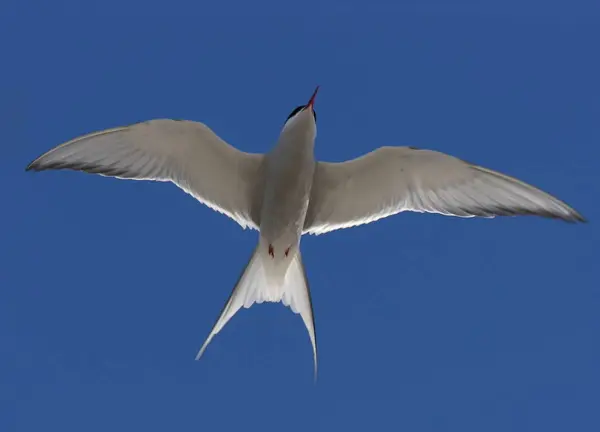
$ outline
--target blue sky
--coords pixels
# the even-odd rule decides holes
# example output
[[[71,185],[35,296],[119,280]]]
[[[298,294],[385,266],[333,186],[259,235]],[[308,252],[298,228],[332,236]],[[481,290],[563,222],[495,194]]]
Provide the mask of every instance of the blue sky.
[[[409,4],[341,2],[140,2],[4,2],[0,15],[0,38],[5,61],[0,72],[3,202],[0,259],[0,431],[218,430],[248,427],[252,430],[563,431],[600,431],[600,250],[600,170],[599,8],[595,2],[447,2]],[[227,141],[245,151],[264,152],[272,146],[289,111],[307,100],[316,84],[322,85],[316,107],[319,117],[316,156],[331,161],[353,158],[382,145],[411,145],[443,151],[531,182],[570,203],[591,221],[583,226],[529,217],[466,220],[435,215],[404,214],[367,226],[303,239],[302,250],[312,290],[319,345],[319,380],[314,385],[310,342],[300,318],[281,305],[263,304],[240,312],[215,339],[200,362],[193,361],[253,248],[258,236],[204,207],[172,185],[122,181],[72,172],[24,173],[25,165],[47,149],[79,134],[157,117],[185,118],[205,122]]]

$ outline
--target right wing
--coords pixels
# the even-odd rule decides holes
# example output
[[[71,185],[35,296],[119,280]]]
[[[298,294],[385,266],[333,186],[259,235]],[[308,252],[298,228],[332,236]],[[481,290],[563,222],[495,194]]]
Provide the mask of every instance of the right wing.
[[[424,212],[463,217],[492,217],[502,215],[534,215],[565,220],[570,222],[585,221],[579,213],[565,203],[543,191],[507,175],[468,163],[444,153],[407,147],[383,147],[361,157],[342,163],[317,162],[310,201],[303,233],[318,234],[367,223],[405,211]]]
[[[93,133],[73,139],[45,153],[30,164],[26,170],[71,169],[125,179],[170,181],[209,207],[230,217],[242,226],[257,229],[259,225],[263,156],[239,151],[222,140],[203,123],[165,119],[158,119]]]

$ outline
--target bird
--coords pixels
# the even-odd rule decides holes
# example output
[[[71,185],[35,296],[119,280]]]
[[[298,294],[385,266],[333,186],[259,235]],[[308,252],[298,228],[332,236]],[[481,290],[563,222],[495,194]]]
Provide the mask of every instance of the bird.
[[[37,171],[69,169],[124,179],[171,182],[210,208],[231,218],[243,228],[259,230],[257,244],[216,321],[195,358],[200,359],[211,341],[240,309],[264,302],[281,302],[302,318],[312,346],[315,378],[317,370],[317,341],[310,289],[300,250],[301,237],[306,234],[316,235],[373,222],[405,211],[442,214],[447,216],[492,218],[496,216],[534,215],[571,222],[587,222],[581,214],[561,200],[521,180],[438,151],[413,147],[391,146],[380,147],[353,160],[333,163],[315,160],[314,151],[317,132],[315,102],[319,89],[317,85],[308,102],[295,108],[283,124],[278,140],[267,154],[243,152],[230,145],[203,123],[188,120],[156,119],[100,131],[75,138],[48,151],[29,164],[25,170]]]

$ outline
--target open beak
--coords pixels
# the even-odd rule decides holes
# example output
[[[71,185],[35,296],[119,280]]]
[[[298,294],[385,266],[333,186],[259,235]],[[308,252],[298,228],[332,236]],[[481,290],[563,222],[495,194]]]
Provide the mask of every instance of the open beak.
[[[319,91],[319,86],[317,86],[308,103],[306,106],[306,108],[310,108],[312,110],[317,95],[318,89]]]

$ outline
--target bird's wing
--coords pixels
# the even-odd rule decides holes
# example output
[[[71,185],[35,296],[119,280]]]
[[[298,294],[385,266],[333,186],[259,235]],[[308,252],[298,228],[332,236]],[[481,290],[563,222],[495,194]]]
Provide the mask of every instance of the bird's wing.
[[[305,233],[317,234],[367,223],[404,211],[425,212],[464,217],[492,217],[502,215],[536,215],[573,222],[585,220],[578,212],[560,200],[534,187],[512,177],[475,165],[436,151],[416,149],[409,147],[383,147],[356,159],[341,163],[317,162],[312,192],[304,229]]]
[[[259,227],[260,185],[262,178],[262,155],[241,152],[228,144],[202,123],[164,119],[157,119],[131,125],[97,132],[73,139],[49,151],[32,162],[26,170],[71,169],[125,179],[171,181],[209,207],[230,217],[242,226],[255,228]]]

